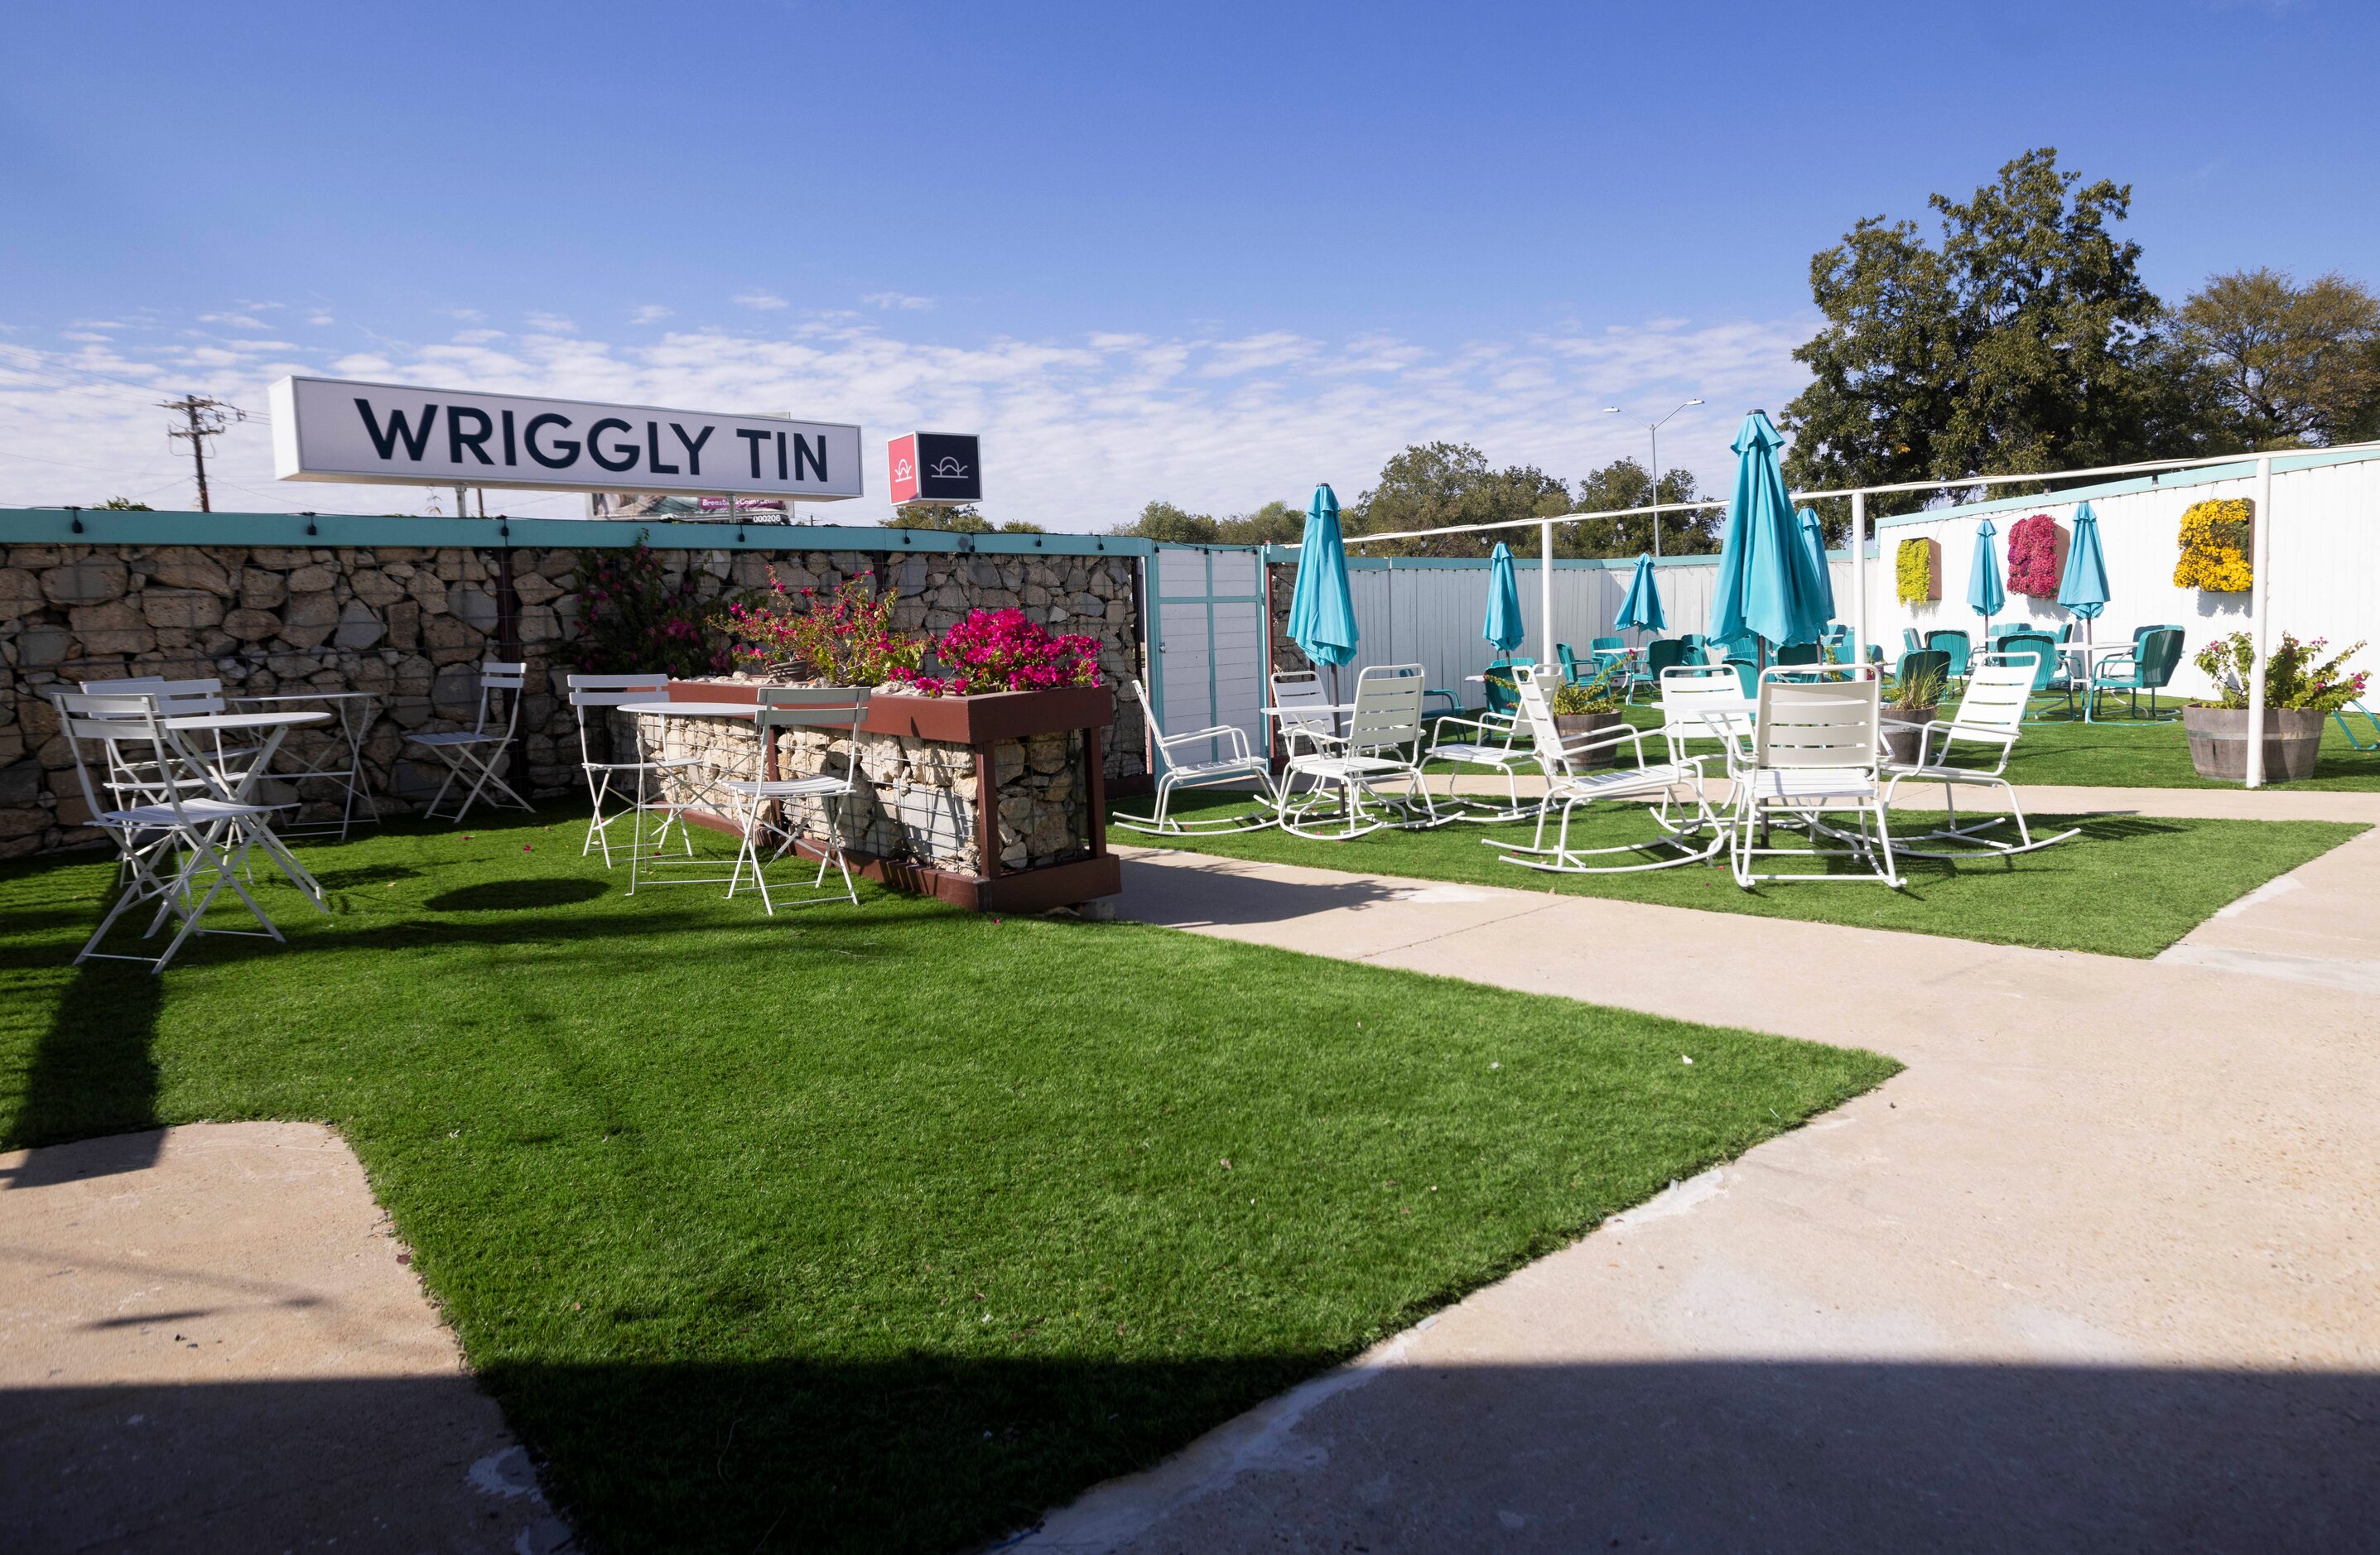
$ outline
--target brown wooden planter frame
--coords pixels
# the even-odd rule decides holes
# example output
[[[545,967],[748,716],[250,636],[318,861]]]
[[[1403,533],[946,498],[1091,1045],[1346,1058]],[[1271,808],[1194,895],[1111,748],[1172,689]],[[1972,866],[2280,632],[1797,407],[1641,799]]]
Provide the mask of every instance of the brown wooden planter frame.
[[[931,896],[979,912],[1033,912],[1121,893],[1120,863],[1105,847],[1106,796],[1100,736],[1114,719],[1114,696],[1108,687],[1074,686],[969,697],[933,698],[880,691],[872,693],[861,732],[966,746],[974,750],[977,784],[978,844],[986,873],[973,877],[920,864],[846,850],[846,860],[862,874],[895,889]],[[999,855],[995,747],[999,742],[1079,731],[1084,737],[1089,857],[1015,870],[1002,869]],[[673,680],[669,700],[758,703],[759,686],[751,682]],[[733,823],[705,812],[689,811],[689,819],[734,834]],[[774,742],[764,748],[765,776],[776,777]],[[823,850],[803,842],[797,851],[815,858]]]

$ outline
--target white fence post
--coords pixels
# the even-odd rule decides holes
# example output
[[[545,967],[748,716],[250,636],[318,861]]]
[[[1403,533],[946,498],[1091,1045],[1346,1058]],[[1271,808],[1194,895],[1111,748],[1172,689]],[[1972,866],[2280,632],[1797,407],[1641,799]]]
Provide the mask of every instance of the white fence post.
[[[1553,607],[1554,523],[1548,520],[1541,524],[1540,557],[1541,561],[1540,591],[1541,620],[1540,649],[1537,663],[1541,667],[1555,663]]]
[[[2257,459],[2254,509],[2252,517],[2251,634],[2253,661],[2250,674],[2245,786],[2252,789],[2262,785],[2264,779],[2265,673],[2270,630],[2270,548],[2272,479],[2272,456],[2267,453]]]
[[[1852,660],[1856,665],[1866,662],[1866,645],[1868,638],[1868,611],[1865,558],[1866,539],[1865,492],[1856,491],[1852,497],[1852,567],[1853,606]]]

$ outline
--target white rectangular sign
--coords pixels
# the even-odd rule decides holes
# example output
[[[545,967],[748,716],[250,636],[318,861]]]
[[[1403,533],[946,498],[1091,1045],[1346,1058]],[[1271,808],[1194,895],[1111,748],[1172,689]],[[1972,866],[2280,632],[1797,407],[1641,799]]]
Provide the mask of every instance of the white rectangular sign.
[[[812,502],[863,495],[859,426],[330,380],[290,377],[273,385],[271,404],[277,478],[287,480],[441,486],[522,487],[562,491],[717,493],[782,496]]]

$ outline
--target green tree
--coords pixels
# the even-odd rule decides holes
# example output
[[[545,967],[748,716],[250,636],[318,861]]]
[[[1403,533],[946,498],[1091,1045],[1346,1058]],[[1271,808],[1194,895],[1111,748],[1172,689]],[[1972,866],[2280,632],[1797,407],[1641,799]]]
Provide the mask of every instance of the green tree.
[[[2112,232],[2128,215],[2131,188],[2059,170],[2054,148],[2023,153],[1966,201],[1931,196],[1942,229],[1939,248],[1927,246],[1913,223],[1870,216],[1811,262],[1812,291],[1828,324],[1795,353],[1814,380],[1788,407],[1781,423],[1793,438],[1787,472],[1797,486],[1855,485],[2098,465],[2196,452],[2212,430],[2203,376],[2163,330],[2164,308],[2138,275],[2139,247]],[[1923,505],[1922,492],[1871,504],[1878,514]]]
[[[115,496],[95,506],[98,511],[153,511],[150,504],[121,496]]]
[[[1211,544],[1219,542],[1219,525],[1212,516],[1191,514],[1172,503],[1160,499],[1148,502],[1134,522],[1112,528],[1112,534],[1135,537],[1163,543],[1192,544]]]
[[[1343,519],[1349,534],[1380,534],[1555,516],[1572,510],[1567,484],[1531,465],[1491,469],[1483,453],[1470,445],[1438,442],[1409,446],[1386,461],[1377,484],[1360,497]],[[1529,542],[1526,533],[1490,531],[1421,537],[1365,547],[1365,554],[1466,557],[1486,555],[1498,541]]]
[[[1698,500],[1695,479],[1690,471],[1672,468],[1661,477],[1657,498],[1643,464],[1625,456],[1590,473],[1579,482],[1575,511],[1595,512]],[[1651,516],[1591,520],[1560,527],[1557,530],[1557,554],[1591,557],[1628,557],[1653,550]],[[1660,516],[1661,553],[1666,555],[1709,553],[1719,550],[1724,511],[1713,510]]]
[[[2243,443],[2256,447],[2348,441],[2380,413],[2380,298],[2361,284],[2333,273],[2300,286],[2285,273],[2261,268],[2212,277],[2177,310],[2177,340],[2204,364],[2224,411],[2232,420]]]
[[[998,532],[1004,534],[1045,534],[1049,532],[1045,527],[1028,521],[1017,520],[1003,521],[999,527]]]
[[[1276,499],[1247,514],[1232,516],[1217,521],[1220,541],[1229,544],[1293,544],[1302,540],[1305,515],[1305,507]]]
[[[939,504],[919,502],[904,504],[896,508],[892,516],[882,521],[882,527],[976,534],[993,532],[993,527],[973,504],[942,505]]]

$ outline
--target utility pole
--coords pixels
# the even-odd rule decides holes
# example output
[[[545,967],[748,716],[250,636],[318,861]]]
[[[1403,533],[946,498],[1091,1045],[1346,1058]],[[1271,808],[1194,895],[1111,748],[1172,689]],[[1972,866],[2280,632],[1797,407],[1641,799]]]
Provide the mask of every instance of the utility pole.
[[[194,458],[200,510],[212,512],[204,456],[204,439],[220,434],[229,423],[225,412],[233,419],[245,421],[245,412],[213,398],[187,394],[179,399],[161,402],[164,408],[182,414],[185,425],[169,428],[169,437],[188,440]]]

